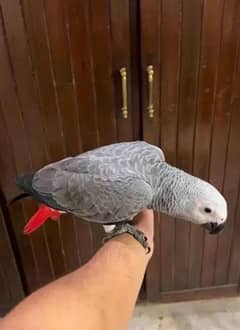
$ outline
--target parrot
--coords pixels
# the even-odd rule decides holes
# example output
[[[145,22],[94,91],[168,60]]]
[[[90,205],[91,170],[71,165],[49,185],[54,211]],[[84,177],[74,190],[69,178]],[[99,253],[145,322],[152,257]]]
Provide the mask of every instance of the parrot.
[[[50,218],[57,221],[63,213],[68,213],[87,221],[103,224],[110,238],[125,232],[129,233],[147,249],[146,237],[137,229],[131,223],[135,216],[142,210],[146,208],[152,209],[157,212],[161,212],[170,216],[203,226],[211,234],[216,234],[222,231],[227,218],[227,204],[225,198],[214,186],[207,182],[167,163],[163,151],[158,147],[143,141],[134,141],[130,142],[121,142],[99,147],[72,157],[68,157],[44,166],[32,174],[25,174],[16,177],[16,184],[24,192],[16,198],[31,197],[39,203],[39,208],[24,227],[24,234],[30,234],[42,225]]]

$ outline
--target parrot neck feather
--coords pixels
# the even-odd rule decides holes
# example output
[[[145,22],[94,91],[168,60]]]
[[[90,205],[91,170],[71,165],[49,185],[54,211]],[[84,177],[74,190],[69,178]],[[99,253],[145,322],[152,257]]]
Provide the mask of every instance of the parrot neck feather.
[[[153,187],[154,193],[152,204],[151,206],[154,210],[166,213],[172,216],[176,216],[180,211],[181,203],[188,199],[188,189],[186,188],[188,185],[193,183],[194,177],[185,172],[174,167],[165,162],[160,162],[156,167],[152,169],[151,174],[151,186]]]

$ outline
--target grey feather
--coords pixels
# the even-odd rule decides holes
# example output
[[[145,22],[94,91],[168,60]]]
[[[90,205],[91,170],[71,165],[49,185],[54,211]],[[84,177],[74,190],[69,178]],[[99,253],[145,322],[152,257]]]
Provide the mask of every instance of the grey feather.
[[[164,155],[160,149],[144,142],[136,141],[138,142],[121,143],[103,147],[87,152],[75,157],[66,159],[44,167],[35,174],[33,180],[33,188],[41,194],[51,193],[53,199],[62,209],[86,220],[95,222],[106,223],[113,223],[132,220],[135,215],[142,209],[151,206],[153,195],[153,191],[148,179],[146,168],[150,170],[157,163],[164,161]]]
[[[59,209],[73,214],[88,221],[106,224],[130,221],[144,208],[150,208],[177,217],[200,224],[207,223],[216,223],[220,224],[226,220],[227,214],[227,207],[225,199],[212,185],[166,163],[164,155],[160,148],[141,141],[120,143],[101,147],[74,157],[70,157],[48,165],[36,172],[32,180],[32,186],[33,196],[50,206],[57,205]],[[211,213],[206,214],[205,208],[211,209]]]

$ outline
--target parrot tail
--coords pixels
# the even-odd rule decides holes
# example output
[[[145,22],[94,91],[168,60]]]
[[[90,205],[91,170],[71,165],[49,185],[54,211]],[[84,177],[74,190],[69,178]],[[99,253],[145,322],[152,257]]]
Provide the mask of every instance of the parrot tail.
[[[39,207],[38,211],[32,216],[24,228],[24,234],[29,234],[33,232],[40,227],[43,223],[47,221],[48,218],[52,218],[54,220],[60,219],[59,218],[62,212],[60,212],[45,205],[41,204]]]

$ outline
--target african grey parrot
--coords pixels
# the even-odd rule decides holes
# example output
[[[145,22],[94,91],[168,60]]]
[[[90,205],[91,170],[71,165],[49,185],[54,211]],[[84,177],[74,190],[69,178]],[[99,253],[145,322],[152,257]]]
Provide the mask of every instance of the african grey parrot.
[[[40,209],[30,220],[25,228],[25,234],[31,233],[50,217],[58,218],[61,213],[70,213],[87,221],[100,223],[105,225],[117,224],[112,234],[116,235],[122,232],[129,232],[146,248],[145,237],[130,224],[131,220],[144,208],[150,208],[157,211],[198,224],[204,225],[212,235],[222,230],[227,217],[227,205],[225,200],[218,190],[208,183],[168,164],[161,149],[143,141],[118,143],[98,148],[73,157],[69,157],[45,166],[32,175],[17,176],[17,184],[23,191],[41,203]]]

